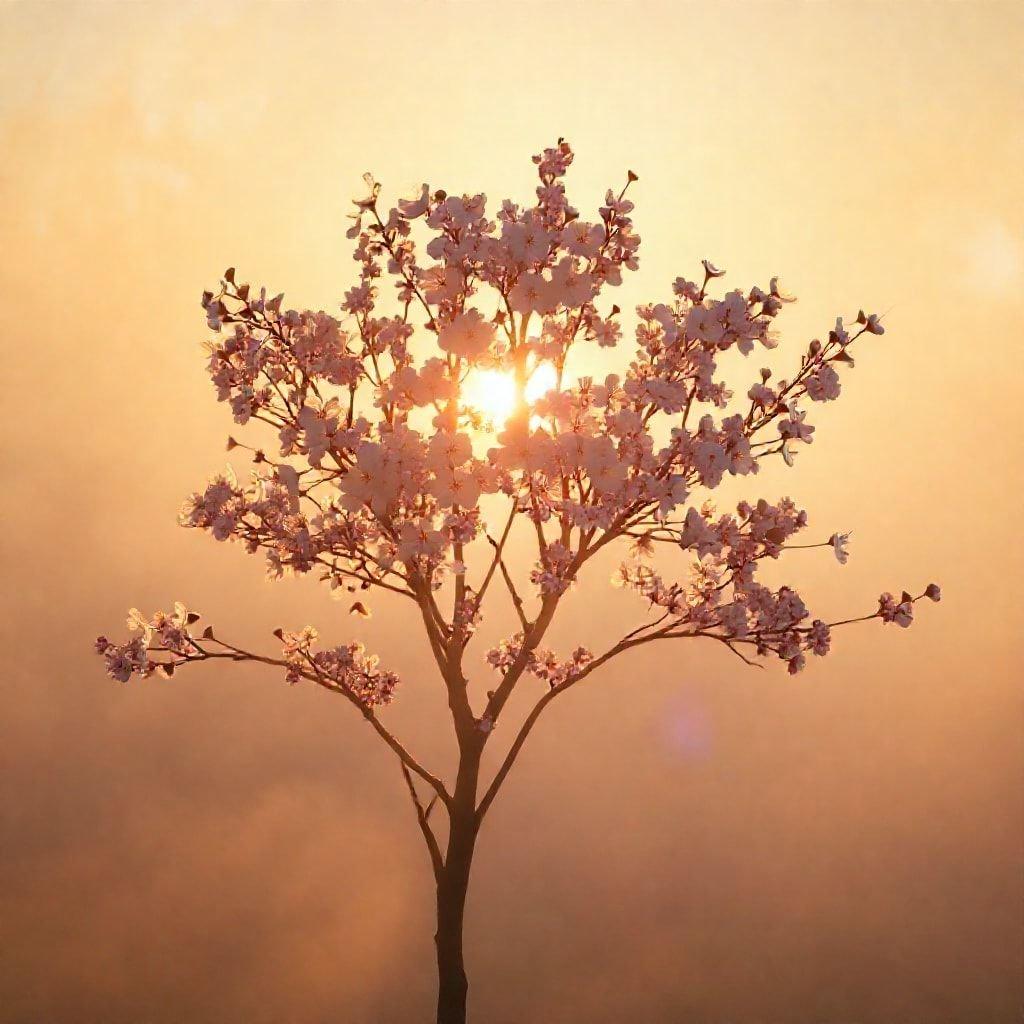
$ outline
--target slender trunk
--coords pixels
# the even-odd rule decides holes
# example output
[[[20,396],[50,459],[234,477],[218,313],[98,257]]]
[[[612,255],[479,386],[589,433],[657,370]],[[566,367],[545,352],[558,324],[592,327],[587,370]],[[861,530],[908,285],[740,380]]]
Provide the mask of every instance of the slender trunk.
[[[437,931],[435,936],[438,972],[437,1024],[465,1024],[468,986],[463,956],[463,929],[466,898],[477,833],[475,810],[477,781],[479,773],[479,749],[472,740],[473,749],[462,749],[459,775],[450,814],[450,826],[446,857],[437,888]]]

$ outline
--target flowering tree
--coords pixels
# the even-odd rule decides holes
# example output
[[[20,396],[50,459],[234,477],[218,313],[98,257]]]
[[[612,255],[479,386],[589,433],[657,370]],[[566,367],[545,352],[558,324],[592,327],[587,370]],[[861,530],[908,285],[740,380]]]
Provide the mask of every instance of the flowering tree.
[[[671,301],[637,308],[636,349],[622,373],[599,380],[571,372],[586,344],[614,348],[622,337],[620,309],[599,307],[600,293],[637,267],[639,243],[626,193],[635,175],[587,221],[568,203],[562,180],[574,154],[563,140],[535,158],[540,180],[536,203],[524,209],[508,200],[489,218],[484,195],[454,197],[429,189],[385,212],[379,206],[380,186],[369,177],[350,232],[361,277],[342,302],[343,317],[291,309],[226,273],[217,291],[202,296],[209,327],[220,336],[208,345],[210,376],[237,423],[273,432],[278,454],[228,438],[228,447],[250,450],[255,466],[250,481],[220,474],[184,505],[181,522],[265,555],[271,577],[314,572],[331,588],[356,594],[350,610],[366,615],[365,591],[381,590],[414,604],[444,688],[460,756],[452,775],[430,770],[394,735],[383,713],[400,682],[357,642],[320,647],[315,629],[278,630],[279,656],[254,653],[230,643],[178,603],[172,613],[129,614],[130,642],[96,641],[111,676],[122,681],[218,659],[277,666],[291,683],[307,680],[348,700],[396,755],[437,884],[438,1024],[466,1020],[463,918],[472,861],[480,827],[538,719],[551,702],[617,656],[644,644],[703,638],[750,663],[775,655],[798,673],[809,654],[826,655],[834,626],[874,619],[907,627],[920,597],[940,598],[934,583],[918,596],[882,594],[876,612],[835,623],[812,617],[796,590],[758,582],[758,564],[799,546],[829,548],[841,564],[847,559],[845,534],[797,544],[808,517],[790,499],[744,501],[720,515],[706,498],[728,476],[748,476],[776,456],[790,465],[799,446],[813,441],[806,404],[835,400],[857,339],[884,333],[878,316],[862,313],[810,343],[792,374],[778,381],[764,368],[749,389],[735,395],[717,375],[721,353],[776,347],[775,320],[788,299],[775,283],[713,297],[708,288],[724,273],[705,260],[700,282],[677,278]],[[542,645],[565,595],[594,556],[613,544],[629,549],[612,582],[636,592],[648,608],[635,626],[598,654],[579,646],[563,659]],[[518,621],[516,631],[486,654],[487,696],[471,693],[467,657],[489,593],[503,589]],[[511,736],[492,778],[482,778],[481,762],[510,697],[526,675],[545,684],[524,720],[498,732]],[[506,556],[517,525],[537,548],[528,582]],[[666,546],[686,553],[692,564],[681,580],[665,578],[652,557]],[[421,258],[413,235],[430,235]]]

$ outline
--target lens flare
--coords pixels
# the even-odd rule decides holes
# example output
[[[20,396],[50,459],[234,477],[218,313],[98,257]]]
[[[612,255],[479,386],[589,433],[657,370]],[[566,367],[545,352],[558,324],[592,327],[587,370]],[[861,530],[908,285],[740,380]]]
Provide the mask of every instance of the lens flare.
[[[503,425],[515,406],[515,382],[511,373],[495,370],[475,370],[470,372],[461,387],[461,400],[463,405],[483,416],[497,429]]]
[[[557,388],[558,381],[556,367],[551,362],[542,362],[534,369],[526,384],[524,391],[525,398],[528,404],[532,404],[549,392]]]
[[[484,417],[493,430],[500,431],[515,408],[516,400],[516,387],[513,373],[509,371],[480,369],[471,371],[462,384],[461,393],[462,404]],[[527,381],[524,391],[525,401],[531,405],[557,386],[557,372],[553,364],[544,361],[534,368]],[[530,424],[535,427],[541,424],[539,417],[533,417]]]

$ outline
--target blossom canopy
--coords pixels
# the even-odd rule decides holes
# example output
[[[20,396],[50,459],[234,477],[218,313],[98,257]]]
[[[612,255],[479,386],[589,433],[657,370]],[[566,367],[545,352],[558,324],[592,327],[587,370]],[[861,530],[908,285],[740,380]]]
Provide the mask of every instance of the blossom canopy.
[[[483,616],[483,598],[496,577],[512,596],[520,628],[485,656],[500,683],[475,721],[489,732],[518,677],[528,671],[556,689],[578,680],[605,659],[581,647],[563,661],[540,644],[560,600],[595,553],[617,540],[631,546],[613,581],[640,594],[655,616],[619,641],[622,650],[653,639],[712,638],[747,660],[773,654],[797,672],[809,654],[827,654],[833,625],[813,617],[796,590],[759,581],[758,564],[795,547],[829,547],[842,565],[848,558],[847,533],[801,545],[808,514],[788,498],[744,500],[723,514],[708,499],[727,477],[753,477],[768,458],[787,461],[815,438],[809,409],[838,398],[855,342],[885,333],[876,313],[841,319],[806,346],[793,373],[779,380],[765,367],[737,390],[721,377],[721,358],[732,349],[748,359],[779,344],[775,321],[791,299],[773,277],[766,287],[718,289],[724,272],[706,259],[694,281],[680,276],[665,301],[638,306],[630,351],[619,372],[599,378],[571,373],[570,359],[590,344],[607,350],[624,345],[623,313],[604,296],[638,267],[640,243],[627,194],[635,173],[587,219],[570,204],[563,183],[574,152],[564,140],[534,157],[539,179],[534,203],[490,209],[484,194],[454,196],[424,185],[415,196],[383,210],[380,185],[368,175],[349,233],[360,275],[335,314],[294,309],[238,280],[233,269],[201,301],[215,339],[207,343],[209,375],[237,425],[256,424],[274,447],[228,443],[252,451],[254,467],[248,480],[223,472],[187,501],[181,523],[264,554],[271,577],[316,572],[332,589],[383,589],[416,601],[438,664],[464,681],[461,658]],[[316,651],[313,632],[282,634],[282,664],[293,682],[304,676],[344,692],[365,710],[390,701],[399,681],[354,643]],[[111,675],[119,679],[208,657],[221,641],[191,636],[188,614],[179,606],[174,614],[130,619],[141,635],[123,646],[99,641]],[[511,412],[499,423],[463,398],[473,373],[503,373],[515,388]],[[524,595],[503,558],[506,542],[519,521],[536,537],[536,560]],[[872,618],[907,626],[917,597],[883,594]],[[666,579],[652,559],[660,544],[688,553],[692,567],[683,580]],[[527,383],[537,366],[547,366],[553,387],[528,401]],[[486,554],[475,574],[468,555],[480,544]],[[919,594],[938,600],[937,586]],[[362,599],[352,611],[370,614]]]

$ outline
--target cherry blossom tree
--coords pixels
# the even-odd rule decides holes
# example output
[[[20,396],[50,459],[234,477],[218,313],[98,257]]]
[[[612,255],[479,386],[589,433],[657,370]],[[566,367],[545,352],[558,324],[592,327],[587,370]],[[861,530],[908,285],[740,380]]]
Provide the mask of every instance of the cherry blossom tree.
[[[758,582],[759,565],[795,548],[820,548],[847,562],[847,535],[838,533],[797,544],[808,517],[792,500],[751,499],[717,512],[708,497],[726,478],[754,476],[769,459],[792,460],[814,437],[808,409],[837,398],[856,343],[884,334],[878,315],[860,313],[812,340],[784,380],[763,369],[736,393],[718,375],[722,355],[776,348],[776,319],[790,299],[777,284],[712,294],[723,272],[706,260],[697,280],[678,278],[668,301],[638,307],[634,350],[619,375],[586,376],[587,346],[613,349],[623,338],[621,310],[600,300],[638,265],[639,240],[630,215],[633,172],[588,221],[570,205],[562,182],[574,152],[561,140],[538,156],[536,202],[523,208],[506,199],[492,217],[483,194],[454,196],[430,188],[386,211],[371,177],[348,230],[360,276],[341,304],[341,315],[295,310],[238,280],[233,269],[201,299],[214,340],[208,343],[210,377],[237,424],[253,426],[254,444],[227,443],[252,455],[251,478],[219,474],[183,506],[181,523],[265,556],[271,578],[313,573],[365,616],[370,593],[414,607],[446,697],[459,758],[449,773],[429,768],[393,733],[384,711],[399,691],[399,678],[355,641],[321,644],[313,627],[277,631],[278,654],[255,653],[237,646],[182,605],[150,616],[131,610],[127,644],[99,638],[96,647],[113,679],[172,674],[196,663],[226,660],[272,666],[290,683],[305,681],[341,696],[369,723],[396,758],[436,881],[437,1024],[461,1024],[467,1017],[462,928],[471,867],[481,826],[540,717],[551,703],[617,657],[645,644],[707,640],[749,664],[776,657],[798,673],[808,657],[828,654],[834,627],[869,620],[909,626],[917,600],[941,596],[933,583],[919,595],[882,593],[876,610],[835,623],[813,617],[795,589]],[[562,657],[543,645],[564,598],[599,552],[616,544],[623,554],[612,582],[641,598],[636,624],[603,651],[578,647]],[[515,630],[482,658],[468,661],[488,598],[503,591]],[[539,680],[541,693],[522,722],[504,721],[507,702],[527,676]],[[535,554],[533,567],[514,565],[509,540],[519,528]],[[507,737],[489,779],[482,772],[483,753],[499,737]],[[679,579],[666,575],[662,553],[684,555]],[[482,380],[485,400],[470,399]]]

